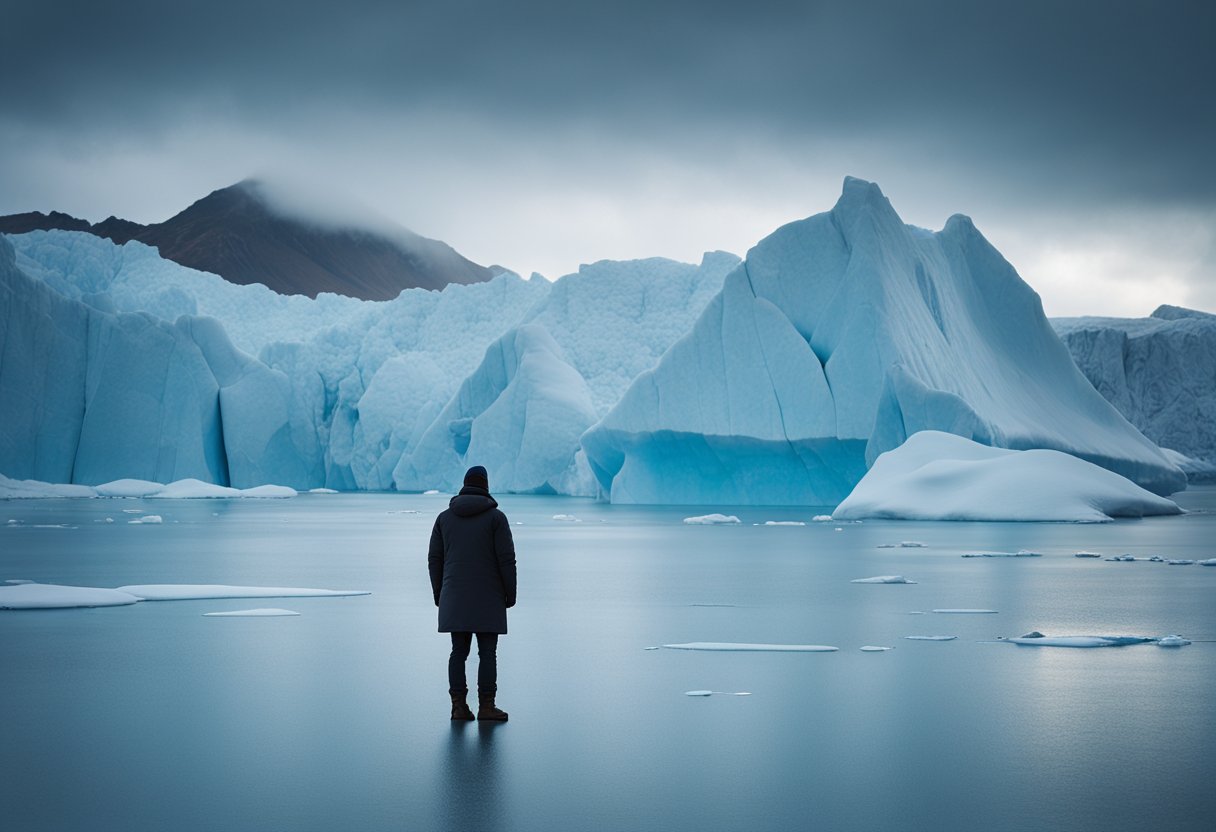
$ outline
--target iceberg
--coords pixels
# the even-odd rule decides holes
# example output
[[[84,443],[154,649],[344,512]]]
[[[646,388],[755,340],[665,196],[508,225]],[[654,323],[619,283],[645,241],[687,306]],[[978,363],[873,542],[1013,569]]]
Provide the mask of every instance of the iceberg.
[[[582,446],[604,492],[621,503],[837,504],[859,483],[869,464],[920,430],[942,430],[998,448],[1059,450],[1115,471],[1157,495],[1185,488],[1185,475],[1091,386],[1050,326],[1038,298],[965,216],[952,216],[940,233],[904,225],[876,185],[849,177],[833,210],[783,227],[757,244],[730,274],[687,335],[673,345],[654,368],[640,374],[614,408],[582,437]]]
[[[1216,422],[1211,418],[1216,409],[1216,315],[1172,306],[1161,306],[1145,319],[1089,317],[1051,319],[1051,323],[1071,353],[1073,359],[1092,384],[1118,411],[1155,443],[1172,452],[1166,454],[1195,481],[1216,481]]]
[[[1048,449],[1018,451],[987,446],[953,434],[936,431],[922,431],[911,436],[902,446],[883,454],[833,514],[836,519],[886,518],[920,520],[1032,521],[1100,522],[1115,517],[1179,514],[1182,510],[1169,499],[1152,494],[1124,477],[1072,455]]]

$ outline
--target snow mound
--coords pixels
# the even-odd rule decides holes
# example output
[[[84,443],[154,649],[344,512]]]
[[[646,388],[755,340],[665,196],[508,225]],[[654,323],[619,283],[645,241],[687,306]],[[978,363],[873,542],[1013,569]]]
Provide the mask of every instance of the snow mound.
[[[718,513],[683,518],[683,524],[694,525],[736,525],[741,523],[740,519],[736,516],[732,515],[725,515]]]
[[[1149,492],[1116,473],[1061,451],[1041,449],[1019,451],[990,447],[950,433],[923,431],[911,435],[903,445],[880,456],[848,497],[832,513],[838,519],[875,518],[929,520],[1102,522],[1114,517],[1134,517],[1182,513],[1174,502]]]
[[[240,490],[240,496],[244,498],[273,499],[279,499],[290,498],[298,496],[298,492],[294,489],[285,486],[270,484],[246,488]]]
[[[266,617],[297,616],[301,614],[299,612],[278,608],[256,608],[254,609],[214,612],[204,613],[203,617]]]
[[[43,609],[114,606],[134,604],[142,599],[122,590],[35,583],[22,583],[8,586],[0,586],[0,609],[10,610],[23,609]]]
[[[341,493],[335,489],[323,488],[313,488],[308,490],[308,493],[317,494],[336,494]]]
[[[121,479],[100,485],[95,488],[97,496],[112,498],[139,498],[151,496],[164,489],[164,484],[141,479]]]
[[[916,584],[917,582],[908,579],[900,575],[885,575],[881,576],[876,576],[858,579],[853,579],[850,583],[865,584]]]
[[[369,591],[316,589],[304,588],[251,586],[208,585],[131,585],[118,588],[118,591],[134,596],[138,599],[152,601],[240,598],[285,597],[319,597],[369,595]]]
[[[678,644],[663,644],[663,648],[682,650],[736,652],[833,652],[838,651],[838,647],[819,645],[779,644],[745,643],[713,642],[695,642]]]
[[[23,480],[11,479],[0,473],[0,499],[37,499],[60,498],[91,498],[97,496],[96,490],[88,486],[55,484],[34,480]]]

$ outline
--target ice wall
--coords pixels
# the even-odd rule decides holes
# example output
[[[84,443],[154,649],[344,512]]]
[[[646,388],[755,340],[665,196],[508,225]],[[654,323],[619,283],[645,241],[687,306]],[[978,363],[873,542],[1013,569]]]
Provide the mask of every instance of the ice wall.
[[[1091,387],[1048,324],[1038,297],[964,216],[953,216],[939,233],[904,225],[876,185],[850,178],[833,210],[780,228],[750,251],[688,335],[671,347],[654,370],[641,374],[622,399],[581,441],[603,490],[618,502],[833,503],[842,501],[876,457],[919,430],[937,429],[998,447],[1059,449],[1113,470],[1160,494],[1185,487],[1183,473]]]
[[[1146,318],[1133,319],[1090,317],[1052,319],[1052,325],[1063,340],[1077,365],[1097,390],[1150,439],[1189,458],[1182,463],[1191,480],[1216,479],[1216,335],[1216,315],[1172,306],[1162,306]]]

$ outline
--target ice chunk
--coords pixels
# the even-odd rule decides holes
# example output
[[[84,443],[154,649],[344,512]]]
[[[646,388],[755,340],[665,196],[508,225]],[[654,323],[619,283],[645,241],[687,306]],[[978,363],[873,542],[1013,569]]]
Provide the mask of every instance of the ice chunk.
[[[1198,564],[1202,566],[1216,566],[1216,558],[1208,558],[1210,559],[1199,560]]]
[[[764,526],[804,526],[807,524],[802,521],[773,521],[765,521]]]
[[[1188,645],[1193,642],[1178,635],[1168,635],[1157,640],[1158,646],[1165,647],[1179,647]]]
[[[254,609],[214,612],[204,613],[204,617],[263,617],[296,616],[301,614],[294,611],[278,608],[256,608]]]
[[[931,612],[941,614],[997,614],[997,610],[984,609],[950,608],[945,608],[941,609],[933,609]]]
[[[1166,561],[1167,565],[1192,565],[1196,562],[1192,559],[1171,559]]]
[[[897,544],[886,543],[888,544],[879,544],[876,548],[924,548],[928,545],[926,543],[914,541],[902,541]]]
[[[1088,551],[1080,551],[1073,554],[1075,558],[1100,558],[1102,557],[1101,553],[1092,552]]]
[[[912,635],[903,637],[908,640],[941,641],[957,640],[957,636],[951,635]]]
[[[134,596],[139,599],[152,601],[239,598],[344,596],[369,595],[369,591],[255,586],[207,585],[131,585],[117,588],[120,591]]]
[[[738,643],[720,642],[695,642],[678,644],[664,644],[663,647],[670,649],[704,651],[745,652],[836,652],[839,648],[833,646],[789,644]]]
[[[884,646],[865,645],[859,648],[862,652],[882,652],[892,650],[894,647]]]
[[[1174,502],[1149,492],[1120,475],[1069,454],[1047,449],[1017,450],[990,447],[953,434],[936,431],[922,431],[911,435],[903,445],[882,455],[849,496],[832,513],[837,519],[882,518],[929,520],[1102,522],[1111,518],[1182,513]]]
[[[1020,550],[1016,552],[979,552],[962,554],[961,557],[966,558],[1029,558],[1042,557],[1041,553],[1034,552],[1026,550]]]
[[[436,495],[440,493],[437,489],[430,489],[422,492],[425,495]]]
[[[691,525],[733,525],[740,524],[740,520],[737,516],[731,515],[725,515],[718,513],[688,517],[684,518],[683,523]]]
[[[308,490],[308,493],[317,494],[336,494],[341,493],[335,489],[323,488],[313,488]]]
[[[706,697],[712,695],[713,692],[708,690],[694,690],[692,691],[687,691],[684,695],[691,696],[699,696]]]
[[[916,584],[917,582],[908,579],[901,575],[885,575],[881,576],[876,576],[858,579],[853,579],[850,583],[867,584]]]
[[[1092,648],[1130,645],[1150,642],[1155,639],[1137,636],[1045,636],[1037,631],[1015,638],[1003,639],[1015,644],[1027,646],[1038,646],[1084,648]]]
[[[0,609],[43,609],[129,605],[142,599],[122,590],[35,583],[24,583],[10,586],[0,586]]]
[[[127,524],[163,524],[163,518],[158,515],[146,515],[135,519],[129,520]]]
[[[574,515],[568,514],[556,514],[551,518],[556,521],[573,522],[577,523],[582,522],[581,519]]]
[[[811,519],[815,522],[825,523],[828,522],[832,522],[834,518],[830,515],[816,515]]]

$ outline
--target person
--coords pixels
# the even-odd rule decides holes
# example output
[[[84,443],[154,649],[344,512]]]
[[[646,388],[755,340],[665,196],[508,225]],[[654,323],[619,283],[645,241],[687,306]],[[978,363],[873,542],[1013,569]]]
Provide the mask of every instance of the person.
[[[489,492],[488,474],[483,466],[472,466],[464,476],[464,487],[451,499],[448,509],[439,514],[433,526],[428,553],[428,566],[438,617],[438,631],[451,633],[452,648],[448,665],[449,689],[452,705],[451,720],[471,720],[475,718],[467,703],[465,665],[474,635],[478,646],[478,720],[506,722],[509,714],[496,707],[497,677],[497,637],[507,633],[507,609],[515,606],[517,585],[516,557],[508,519]]]

